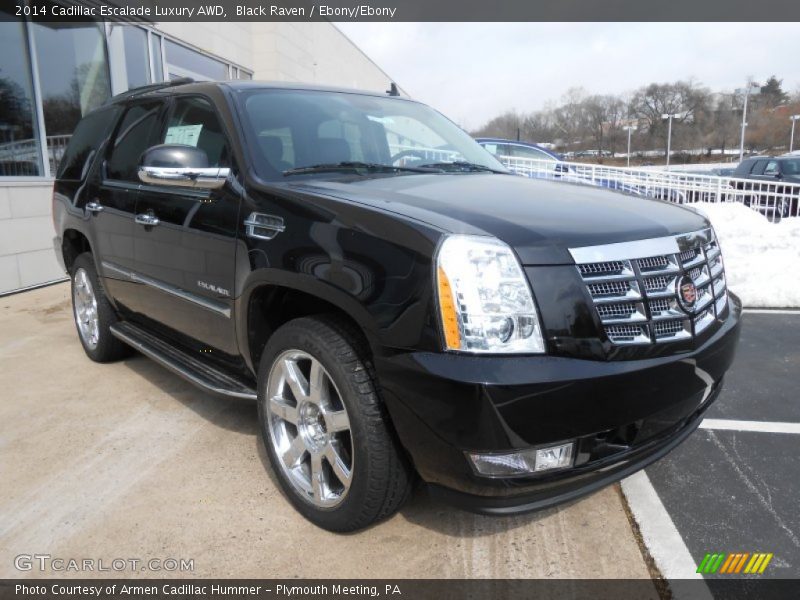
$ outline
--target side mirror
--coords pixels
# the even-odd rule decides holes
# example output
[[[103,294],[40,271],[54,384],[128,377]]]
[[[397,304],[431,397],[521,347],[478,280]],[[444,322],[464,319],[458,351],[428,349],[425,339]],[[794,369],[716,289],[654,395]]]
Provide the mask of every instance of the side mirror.
[[[226,167],[209,167],[207,154],[203,150],[193,146],[176,144],[164,144],[149,148],[142,156],[138,172],[139,179],[145,183],[158,185],[199,189],[218,189],[223,187],[230,174],[230,169]]]

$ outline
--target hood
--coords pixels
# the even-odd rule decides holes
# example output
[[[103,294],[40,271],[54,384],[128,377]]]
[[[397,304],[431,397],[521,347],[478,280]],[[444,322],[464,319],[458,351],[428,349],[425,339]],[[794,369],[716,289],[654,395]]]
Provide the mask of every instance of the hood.
[[[495,236],[513,247],[524,265],[549,264],[572,264],[569,248],[653,238],[695,231],[709,226],[707,219],[692,211],[669,203],[583,185],[537,180],[512,175],[467,173],[463,174],[429,174],[306,180],[292,184],[292,188],[325,194],[405,215],[452,233],[482,234]]]

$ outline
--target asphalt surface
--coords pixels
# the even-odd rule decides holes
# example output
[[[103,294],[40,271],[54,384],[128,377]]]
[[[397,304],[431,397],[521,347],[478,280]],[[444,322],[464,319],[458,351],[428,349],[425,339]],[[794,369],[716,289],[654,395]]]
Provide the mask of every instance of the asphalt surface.
[[[800,434],[700,429],[670,455],[645,470],[697,565],[707,552],[771,552],[775,555],[762,577],[779,578],[800,578]],[[707,419],[722,419],[800,423],[800,314],[763,314],[745,313],[737,359],[727,376],[723,392],[707,414]]]

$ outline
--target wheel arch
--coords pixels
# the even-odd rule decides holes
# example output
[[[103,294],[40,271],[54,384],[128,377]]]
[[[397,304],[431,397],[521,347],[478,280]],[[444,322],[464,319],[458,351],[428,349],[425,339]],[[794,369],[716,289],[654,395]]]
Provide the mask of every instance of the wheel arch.
[[[93,253],[92,247],[87,236],[79,230],[72,228],[68,228],[63,231],[62,237],[61,250],[64,264],[68,273],[71,272],[73,264],[79,255],[85,252]]]
[[[237,325],[240,349],[247,365],[256,374],[262,353],[272,333],[284,324],[296,318],[318,315],[327,315],[335,318],[351,329],[361,337],[371,352],[375,351],[377,339],[371,317],[364,307],[351,298],[341,298],[326,285],[324,290],[305,289],[282,283],[256,282],[251,285],[239,299],[237,313]]]

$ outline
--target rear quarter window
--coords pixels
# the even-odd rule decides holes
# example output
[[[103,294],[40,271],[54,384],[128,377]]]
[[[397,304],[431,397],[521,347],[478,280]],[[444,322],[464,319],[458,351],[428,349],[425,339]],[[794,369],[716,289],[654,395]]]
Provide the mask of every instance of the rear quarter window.
[[[85,172],[100,146],[107,138],[118,114],[118,110],[115,106],[99,110],[88,115],[80,121],[72,135],[62,158],[56,175],[58,179],[67,180],[81,180],[86,176]]]
[[[751,174],[756,175],[762,175],[769,161],[765,160],[757,160],[754,165],[750,172]]]

